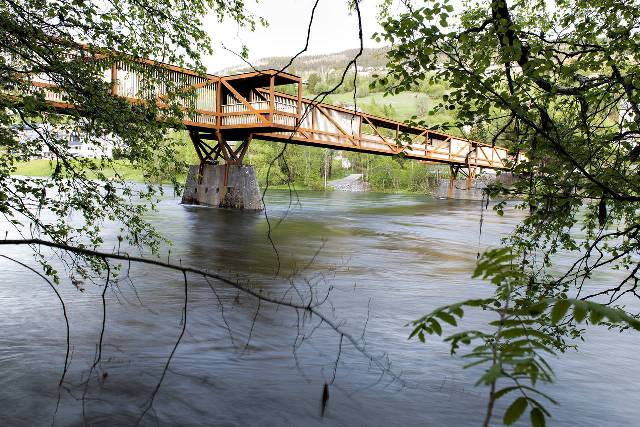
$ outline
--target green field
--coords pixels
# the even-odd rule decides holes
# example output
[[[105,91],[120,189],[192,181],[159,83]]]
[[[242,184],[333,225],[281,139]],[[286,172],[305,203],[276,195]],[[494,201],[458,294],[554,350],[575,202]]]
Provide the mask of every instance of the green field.
[[[417,102],[421,98],[428,99],[427,95],[413,92],[405,92],[400,94],[384,96],[383,93],[373,93],[367,96],[360,98],[356,98],[356,103],[360,106],[371,104],[376,104],[380,106],[386,105],[390,105],[394,108],[398,115],[397,119],[407,119],[416,113]],[[340,94],[333,94],[328,97],[326,101],[328,103],[335,104],[339,103],[343,104],[354,105],[353,93],[342,93]]]
[[[51,176],[55,167],[55,162],[50,160],[42,159],[25,162],[21,162],[17,164],[17,169],[14,173],[14,175],[25,176],[44,177]],[[144,179],[141,171],[136,169],[126,162],[114,161],[114,169],[106,169],[102,172],[109,178],[115,176],[116,172],[125,179],[130,181],[143,182]]]
[[[434,125],[442,123],[453,118],[449,113],[440,113],[433,116],[428,116],[428,112],[441,100],[440,97],[433,97],[423,93],[415,92],[404,92],[399,94],[386,96],[382,93],[373,93],[364,97],[356,98],[356,102],[359,108],[372,114],[384,116],[384,106],[389,106],[393,108],[392,112],[395,113],[390,118],[402,121],[409,119],[414,115],[423,120]],[[353,93],[341,93],[328,96],[325,102],[332,104],[339,104],[354,105]]]

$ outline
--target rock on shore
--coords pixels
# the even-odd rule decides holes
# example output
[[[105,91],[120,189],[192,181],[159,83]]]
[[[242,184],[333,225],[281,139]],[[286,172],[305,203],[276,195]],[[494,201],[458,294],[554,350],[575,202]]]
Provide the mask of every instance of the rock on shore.
[[[355,192],[360,192],[369,191],[369,184],[363,181],[363,174],[352,174],[341,179],[331,181],[327,184],[336,190],[340,191]]]

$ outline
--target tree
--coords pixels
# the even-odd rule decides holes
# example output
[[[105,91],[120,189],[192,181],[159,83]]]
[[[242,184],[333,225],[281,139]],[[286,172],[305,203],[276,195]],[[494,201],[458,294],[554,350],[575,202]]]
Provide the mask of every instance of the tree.
[[[308,90],[312,93],[316,93],[316,87],[321,81],[319,74],[315,73],[311,73],[308,78],[307,81],[307,86]]]
[[[443,322],[456,326],[465,306],[490,310],[496,314],[493,332],[465,331],[448,336],[454,353],[463,345],[475,345],[469,355],[487,368],[480,381],[490,388],[485,425],[489,425],[496,399],[513,397],[502,421],[510,425],[529,407],[532,425],[541,426],[549,413],[542,402],[555,402],[536,388],[538,382],[552,381],[553,375],[544,361],[544,354],[566,351],[572,339],[584,335],[579,323],[606,324],[615,329],[640,328],[637,313],[624,310],[624,298],[638,298],[638,249],[640,182],[637,163],[640,158],[639,5],[633,2],[564,0],[554,2],[507,0],[470,1],[460,5],[445,0],[424,2],[404,1],[405,10],[392,15],[387,8],[379,38],[389,42],[389,77],[397,82],[388,92],[395,93],[422,84],[447,84],[450,89],[435,110],[453,110],[457,118],[448,126],[495,129],[487,135],[487,143],[494,143],[508,135],[513,152],[522,156],[511,168],[521,179],[510,189],[496,184],[488,191],[492,198],[517,197],[517,208],[525,210],[529,215],[503,243],[505,248],[487,252],[480,260],[476,274],[496,284],[496,294],[485,300],[468,301],[444,307],[416,321],[412,335],[424,342],[426,334],[441,334]],[[623,270],[626,277],[619,283],[585,285],[596,271]],[[552,264],[560,253],[571,255],[574,261],[568,269]],[[493,205],[497,214],[504,214],[505,201]]]
[[[157,122],[158,110],[155,102],[133,105],[124,100],[110,96],[110,86],[101,78],[112,64],[121,61],[132,62],[130,58],[148,58],[200,69],[199,56],[211,51],[209,40],[202,28],[201,18],[210,9],[221,19],[230,18],[244,25],[254,25],[253,18],[245,13],[243,0],[197,0],[188,4],[171,0],[100,2],[78,1],[2,0],[0,4],[0,175],[0,212],[23,233],[22,225],[31,224],[30,235],[70,246],[97,248],[102,242],[100,226],[104,220],[115,220],[123,224],[119,240],[155,251],[162,237],[142,219],[149,204],[132,203],[132,199],[141,198],[151,202],[160,189],[152,186],[139,190],[127,183],[117,171],[123,163],[143,170],[146,180],[162,177],[178,187],[177,175],[184,169],[183,155],[176,153],[183,144],[176,139],[168,137],[172,129],[179,128],[182,111],[176,96],[164,112],[165,121]],[[18,162],[29,160],[45,149],[53,156],[54,171],[50,179],[23,179],[12,175]],[[120,160],[116,162],[105,156],[96,160],[77,158],[70,153],[66,136],[70,133],[81,135],[85,143],[100,149],[115,140]],[[34,90],[30,82],[35,77],[55,84],[62,89],[62,100],[76,107],[61,114],[46,103],[42,91]],[[162,71],[147,68],[147,85],[166,83]],[[83,223],[79,226],[70,226],[65,218],[72,212],[82,215]],[[57,219],[52,223],[43,223],[40,217],[41,211],[52,211]],[[24,140],[25,129],[37,135],[26,144]],[[45,270],[57,277],[45,259],[40,257]],[[107,178],[109,169],[115,172],[115,177]],[[177,172],[167,176],[166,171]]]
[[[69,327],[64,301],[56,288],[61,276],[42,248],[48,244],[73,276],[85,278],[93,273],[104,273],[103,298],[120,266],[114,262],[128,258],[117,248],[99,252],[103,240],[102,225],[108,220],[119,224],[118,242],[145,251],[156,252],[163,238],[144,218],[162,188],[157,186],[135,187],[118,173],[121,165],[142,169],[149,184],[159,176],[178,186],[178,176],[185,167],[179,139],[170,137],[174,129],[180,129],[182,113],[179,90],[168,100],[169,108],[162,110],[163,121],[156,120],[160,113],[151,90],[141,89],[149,102],[133,104],[111,95],[110,84],[104,82],[103,75],[114,63],[125,62],[136,68],[138,57],[201,69],[199,57],[211,51],[209,40],[202,28],[201,17],[212,11],[219,19],[230,18],[242,25],[254,25],[253,18],[245,13],[243,0],[197,0],[187,3],[170,0],[126,0],[111,2],[76,1],[0,0],[0,213],[16,229],[4,236],[3,245],[30,245],[45,275],[6,255],[2,255],[37,274],[48,283],[59,299],[67,325],[67,353],[60,381],[62,387],[70,358]],[[52,154],[53,173],[50,178],[25,178],[14,176],[17,164],[44,152]],[[67,136],[71,134],[78,135],[87,143],[102,152],[111,141],[117,144],[119,161],[103,156],[97,159],[77,158],[70,152]],[[31,86],[34,78],[59,86],[61,101],[75,106],[62,114],[48,104],[42,91]],[[141,67],[147,86],[162,84],[174,89],[159,67]],[[100,361],[105,318],[89,378]],[[153,402],[153,397],[142,415],[146,414]],[[68,221],[72,214],[81,221]],[[26,141],[26,132],[36,135]]]
[[[156,255],[163,237],[143,218],[162,189],[151,185],[156,178],[165,177],[178,187],[178,175],[187,157],[179,137],[169,138],[175,129],[180,129],[184,112],[183,101],[192,95],[175,84],[153,60],[203,71],[199,60],[201,53],[210,53],[209,40],[202,28],[201,17],[212,11],[219,19],[230,18],[242,25],[255,26],[254,18],[246,13],[243,0],[197,0],[187,3],[168,0],[98,2],[84,1],[0,0],[0,213],[16,228],[0,242],[3,247],[29,245],[45,274],[8,255],[0,255],[37,275],[48,284],[59,300],[66,323],[66,356],[59,383],[61,393],[71,356],[70,329],[64,300],[57,288],[61,277],[47,257],[56,254],[70,275],[79,275],[96,283],[102,295],[102,325],[96,345],[95,358],[81,385],[80,399],[84,416],[87,391],[101,361],[107,315],[105,293],[117,284],[113,277],[130,278],[125,271],[120,275],[122,264],[145,263],[179,273],[184,291],[180,332],[165,363],[159,379],[135,424],[139,424],[152,409],[155,397],[187,328],[189,279],[197,277],[206,281],[217,299],[216,286],[228,286],[257,301],[256,319],[262,303],[293,309],[302,323],[313,315],[323,325],[337,333],[341,350],[343,343],[351,345],[384,373],[392,374],[384,357],[370,355],[361,340],[345,332],[333,316],[325,314],[320,308],[326,298],[311,289],[309,294],[297,291],[294,277],[286,278],[297,295],[272,296],[234,278],[154,257],[129,255],[132,249]],[[114,63],[125,63],[145,75],[140,95],[147,102],[133,103],[110,95],[111,85],[102,78]],[[53,155],[53,175],[46,179],[26,179],[14,176],[17,164],[40,154],[45,148]],[[78,135],[95,148],[105,148],[109,140],[117,142],[118,162],[106,156],[93,160],[74,157],[68,148],[67,134]],[[48,104],[42,91],[31,86],[33,77],[53,83],[64,103],[74,106],[62,112]],[[130,184],[117,172],[122,162],[143,170],[150,185],[142,189]],[[104,248],[102,225],[109,220],[120,225],[117,247]],[[153,88],[156,84],[169,87],[169,95],[160,110]],[[278,166],[283,174],[291,174],[285,158]],[[80,225],[68,220],[71,213],[81,217]],[[26,131],[35,132],[36,137],[28,141],[23,138]],[[48,211],[53,221],[45,221],[40,213]],[[293,347],[294,354],[304,340],[297,339]],[[360,20],[359,2],[354,2],[354,7]],[[141,58],[149,58],[152,62],[141,66]],[[349,65],[353,65],[362,52],[362,47]],[[323,407],[327,405],[328,394],[324,393]],[[108,169],[115,171],[115,177],[109,178]],[[272,163],[284,155],[284,147]]]

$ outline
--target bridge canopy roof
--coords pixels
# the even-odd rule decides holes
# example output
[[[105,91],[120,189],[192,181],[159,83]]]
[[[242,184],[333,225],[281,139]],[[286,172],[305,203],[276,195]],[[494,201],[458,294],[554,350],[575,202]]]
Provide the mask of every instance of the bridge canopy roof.
[[[265,70],[259,70],[247,73],[242,73],[223,77],[224,80],[229,81],[237,80],[234,85],[256,88],[261,87],[269,87],[272,76],[274,79],[274,86],[278,86],[292,84],[301,82],[301,78],[292,74],[273,69],[267,69]]]

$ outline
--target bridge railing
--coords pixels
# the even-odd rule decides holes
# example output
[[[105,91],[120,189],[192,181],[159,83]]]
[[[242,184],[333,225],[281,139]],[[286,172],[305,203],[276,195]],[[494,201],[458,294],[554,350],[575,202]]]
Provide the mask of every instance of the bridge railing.
[[[221,107],[221,126],[226,127],[232,127],[239,126],[247,128],[254,127],[267,127],[288,129],[294,129],[300,117],[299,107],[300,101],[296,98],[285,96],[265,87],[254,87],[249,90],[247,95],[241,93],[235,89],[233,85],[244,86],[242,78],[236,76],[233,80],[227,81],[223,78],[226,95],[225,103]]]
[[[109,56],[103,55],[94,59],[105,63],[103,79],[111,89],[111,94],[133,102],[155,102],[162,110],[177,103],[183,111],[183,123],[192,128],[214,129],[227,134],[231,139],[252,134],[265,139],[379,154],[398,155],[429,161],[494,168],[506,168],[512,159],[505,148],[495,147],[447,134],[364,113],[351,108],[318,103],[302,98],[302,82],[299,77],[273,70],[258,71],[232,76],[220,77],[142,59],[109,61]],[[33,90],[44,94],[46,100],[60,108],[73,108],[64,92],[48,76],[35,76],[31,79]],[[275,92],[277,85],[297,85],[298,96]],[[78,60],[78,56],[70,54],[69,61]]]
[[[217,94],[219,83],[219,77],[210,75],[204,75],[188,70],[163,64],[148,64],[144,62],[117,62],[110,71],[110,80],[112,84],[112,94],[126,99],[132,102],[155,100],[159,107],[166,108],[170,102],[177,102],[183,110],[185,115],[184,119],[185,123],[208,127],[215,126],[218,114],[217,105]]]
[[[176,103],[183,109],[184,115],[183,119],[186,124],[207,127],[216,127],[219,114],[217,105],[219,77],[143,59],[132,59],[128,61],[110,61],[106,55],[82,56],[77,53],[67,55],[66,59],[70,61],[92,60],[99,64],[104,63],[102,80],[111,88],[111,94],[125,99],[133,103],[154,101],[162,110],[168,108],[171,103]],[[48,75],[35,75],[30,77],[33,91],[42,93],[46,101],[59,108],[74,108],[65,92]]]
[[[286,79],[285,83],[295,82],[301,84],[299,78],[267,71],[259,75],[262,79],[258,79],[252,74],[227,77],[200,74],[194,71],[146,60],[133,59],[129,61],[120,61],[105,65],[103,79],[106,83],[110,83],[111,94],[125,99],[133,103],[153,101],[161,108],[168,108],[170,103],[177,102],[184,112],[184,123],[190,126],[215,127],[277,127],[294,128],[299,117],[299,101],[274,94],[277,78]],[[72,108],[65,95],[51,80],[45,77],[32,78],[32,85],[35,91],[40,91],[45,95],[45,99],[60,108]],[[269,88],[269,79],[273,81]]]
[[[294,128],[298,124],[298,120],[300,117],[297,100],[292,99],[278,95],[274,95],[274,105],[273,120],[275,124]]]
[[[304,98],[301,117],[295,132],[284,131],[256,135],[269,140],[288,141],[305,145],[319,145],[339,149],[389,155],[401,155],[411,158],[435,162],[492,168],[507,168],[512,159],[505,148],[492,146],[423,128],[409,126],[404,123],[367,114],[350,108],[314,103],[310,100]],[[291,102],[295,99],[287,95],[278,94]]]
[[[265,113],[269,112],[270,110],[268,101],[249,101],[248,103],[250,107],[240,102],[229,101],[231,102],[222,105],[222,126],[228,126],[258,124],[261,124],[260,116]]]

